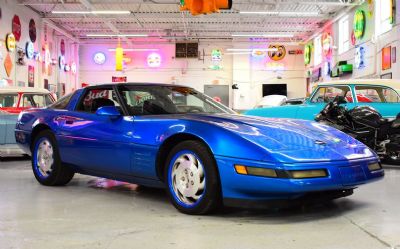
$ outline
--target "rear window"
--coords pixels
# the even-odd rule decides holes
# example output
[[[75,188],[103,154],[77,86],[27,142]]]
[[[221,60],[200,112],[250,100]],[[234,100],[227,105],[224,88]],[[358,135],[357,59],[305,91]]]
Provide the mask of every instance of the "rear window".
[[[18,94],[0,94],[0,108],[13,107],[17,107],[18,103]]]
[[[387,87],[377,86],[356,86],[355,88],[358,102],[363,103],[370,103],[368,102],[377,103],[396,103],[400,102],[400,100],[399,96],[396,91],[392,89]]]

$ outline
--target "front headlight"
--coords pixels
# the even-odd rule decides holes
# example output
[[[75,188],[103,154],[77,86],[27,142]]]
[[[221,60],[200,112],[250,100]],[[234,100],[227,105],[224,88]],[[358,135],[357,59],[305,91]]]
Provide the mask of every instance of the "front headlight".
[[[316,178],[327,177],[329,173],[324,169],[299,170],[284,170],[272,169],[256,167],[252,167],[241,165],[234,165],[236,173],[243,175],[259,176],[276,178],[297,179]]]
[[[291,177],[290,178],[298,179],[311,178],[315,178],[324,177],[328,176],[327,171],[323,169],[320,169],[316,170],[298,170],[288,171]]]

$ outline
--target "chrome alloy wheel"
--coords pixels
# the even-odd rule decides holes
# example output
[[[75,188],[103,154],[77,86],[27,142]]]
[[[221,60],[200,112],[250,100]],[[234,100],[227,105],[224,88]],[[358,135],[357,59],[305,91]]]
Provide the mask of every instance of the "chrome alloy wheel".
[[[47,177],[50,175],[54,161],[54,152],[53,147],[50,141],[46,139],[43,139],[39,144],[37,148],[36,159],[37,164],[37,168],[40,172],[40,173],[43,177]]]
[[[177,158],[173,163],[170,178],[171,176],[171,184],[176,197],[184,204],[191,206],[196,204],[205,192],[205,175],[203,166],[198,158],[192,154],[188,153],[184,153]]]

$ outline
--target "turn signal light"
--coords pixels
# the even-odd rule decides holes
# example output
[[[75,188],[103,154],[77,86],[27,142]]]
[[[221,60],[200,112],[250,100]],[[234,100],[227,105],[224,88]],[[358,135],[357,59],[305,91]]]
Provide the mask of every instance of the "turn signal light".
[[[373,163],[368,165],[368,169],[371,171],[376,171],[382,169],[381,165],[378,163]]]
[[[235,165],[235,169],[238,174],[249,175],[257,176],[272,177],[277,177],[277,174],[275,170],[271,169],[254,167],[250,167],[239,165]]]
[[[181,0],[181,5],[180,10],[183,11],[187,10],[191,12],[192,15],[207,14],[218,12],[219,12],[220,9],[231,9],[232,5],[232,0]]]
[[[300,170],[288,171],[291,177],[292,178],[296,179],[313,178],[324,177],[328,176],[327,171],[322,169],[320,170]]]

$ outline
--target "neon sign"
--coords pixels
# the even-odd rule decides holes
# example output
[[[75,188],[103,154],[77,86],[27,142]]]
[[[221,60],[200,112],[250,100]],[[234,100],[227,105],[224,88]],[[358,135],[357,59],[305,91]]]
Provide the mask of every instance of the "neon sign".
[[[365,67],[365,48],[362,46],[360,46],[356,48],[355,62],[355,66],[357,69],[361,69]]]
[[[147,60],[147,65],[152,68],[156,68],[161,66],[161,56],[157,53],[152,53],[148,55]]]
[[[330,33],[324,33],[322,37],[323,52],[325,56],[329,58],[332,55],[333,39]]]
[[[222,60],[222,53],[220,49],[213,49],[211,53],[211,58],[212,64],[209,68],[213,70],[218,70],[222,69],[222,66],[220,64]]]
[[[309,65],[311,61],[312,46],[309,44],[305,46],[304,53],[304,59],[305,65]]]

